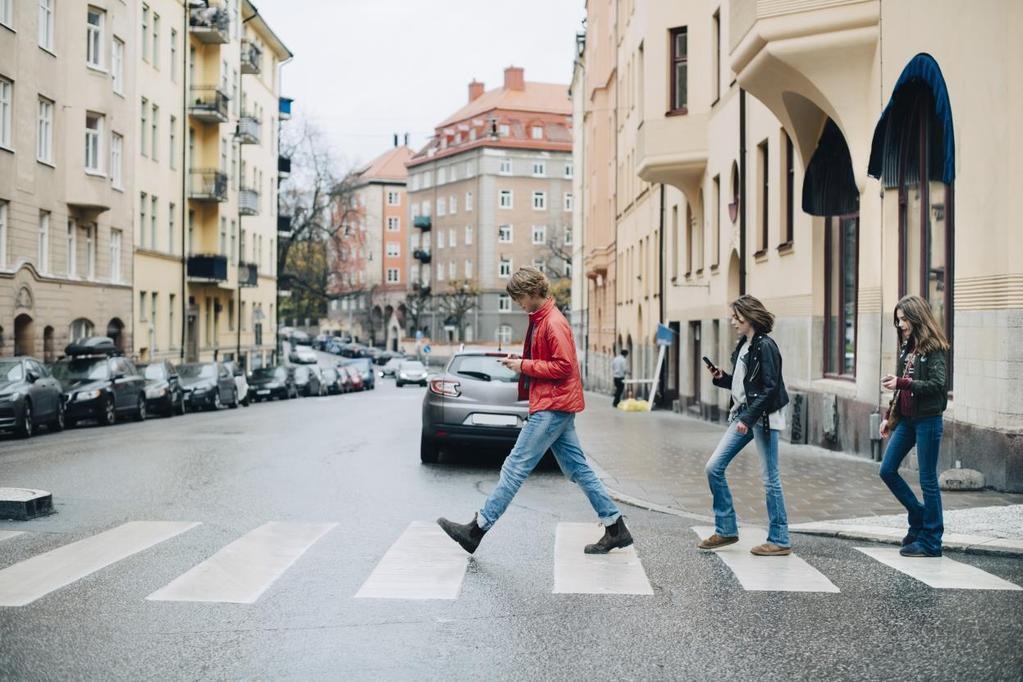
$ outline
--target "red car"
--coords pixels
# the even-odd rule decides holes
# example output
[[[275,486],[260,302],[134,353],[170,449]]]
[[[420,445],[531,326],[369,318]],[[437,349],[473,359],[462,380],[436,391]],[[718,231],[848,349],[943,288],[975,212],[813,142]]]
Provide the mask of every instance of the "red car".
[[[339,372],[343,372],[347,379],[347,391],[362,391],[365,387],[361,374],[357,368],[353,366],[342,366],[338,368]]]

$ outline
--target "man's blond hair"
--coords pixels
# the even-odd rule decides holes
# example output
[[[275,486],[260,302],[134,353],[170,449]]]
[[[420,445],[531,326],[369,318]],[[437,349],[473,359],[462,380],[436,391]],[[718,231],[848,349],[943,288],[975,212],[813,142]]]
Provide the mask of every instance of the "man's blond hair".
[[[526,266],[521,268],[513,274],[506,288],[507,293],[515,300],[526,296],[548,297],[550,289],[550,283],[545,274],[535,267]]]

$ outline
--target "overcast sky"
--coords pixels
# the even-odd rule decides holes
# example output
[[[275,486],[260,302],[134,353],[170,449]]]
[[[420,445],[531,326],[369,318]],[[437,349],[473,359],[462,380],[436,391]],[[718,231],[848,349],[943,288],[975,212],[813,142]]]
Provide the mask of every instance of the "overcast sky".
[[[484,82],[487,90],[502,84],[504,66],[523,66],[527,81],[570,84],[575,37],[585,16],[584,0],[516,0],[507,3],[490,0],[254,0],[257,9],[296,57],[282,69],[282,95],[294,98],[293,115],[308,117],[322,129],[345,165],[368,161],[393,146],[392,133],[410,133],[410,146],[417,150],[431,136],[434,126],[467,102],[467,84],[474,78]]]

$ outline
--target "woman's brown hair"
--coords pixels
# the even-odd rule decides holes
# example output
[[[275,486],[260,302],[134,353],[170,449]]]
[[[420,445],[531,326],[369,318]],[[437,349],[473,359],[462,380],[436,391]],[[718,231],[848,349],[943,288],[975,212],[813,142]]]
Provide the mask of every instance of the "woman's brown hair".
[[[731,304],[732,311],[737,314],[743,319],[751,323],[757,332],[765,334],[769,334],[773,329],[775,316],[766,309],[760,300],[750,295],[742,295]]]
[[[901,310],[910,327],[911,335],[915,341],[916,351],[922,354],[927,354],[938,350],[947,351],[950,345],[936,318],[928,301],[919,296],[910,295],[902,298],[897,304],[893,312],[893,322],[898,330],[898,311]],[[897,337],[900,348],[902,343],[901,333]]]

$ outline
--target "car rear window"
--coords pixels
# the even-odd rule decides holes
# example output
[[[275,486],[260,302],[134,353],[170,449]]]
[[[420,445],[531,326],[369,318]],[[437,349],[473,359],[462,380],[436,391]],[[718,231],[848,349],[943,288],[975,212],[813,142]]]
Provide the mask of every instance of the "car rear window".
[[[491,356],[461,355],[453,358],[448,369],[448,373],[464,377],[485,381],[513,382],[517,381],[517,374],[508,369],[501,364],[501,357]]]

